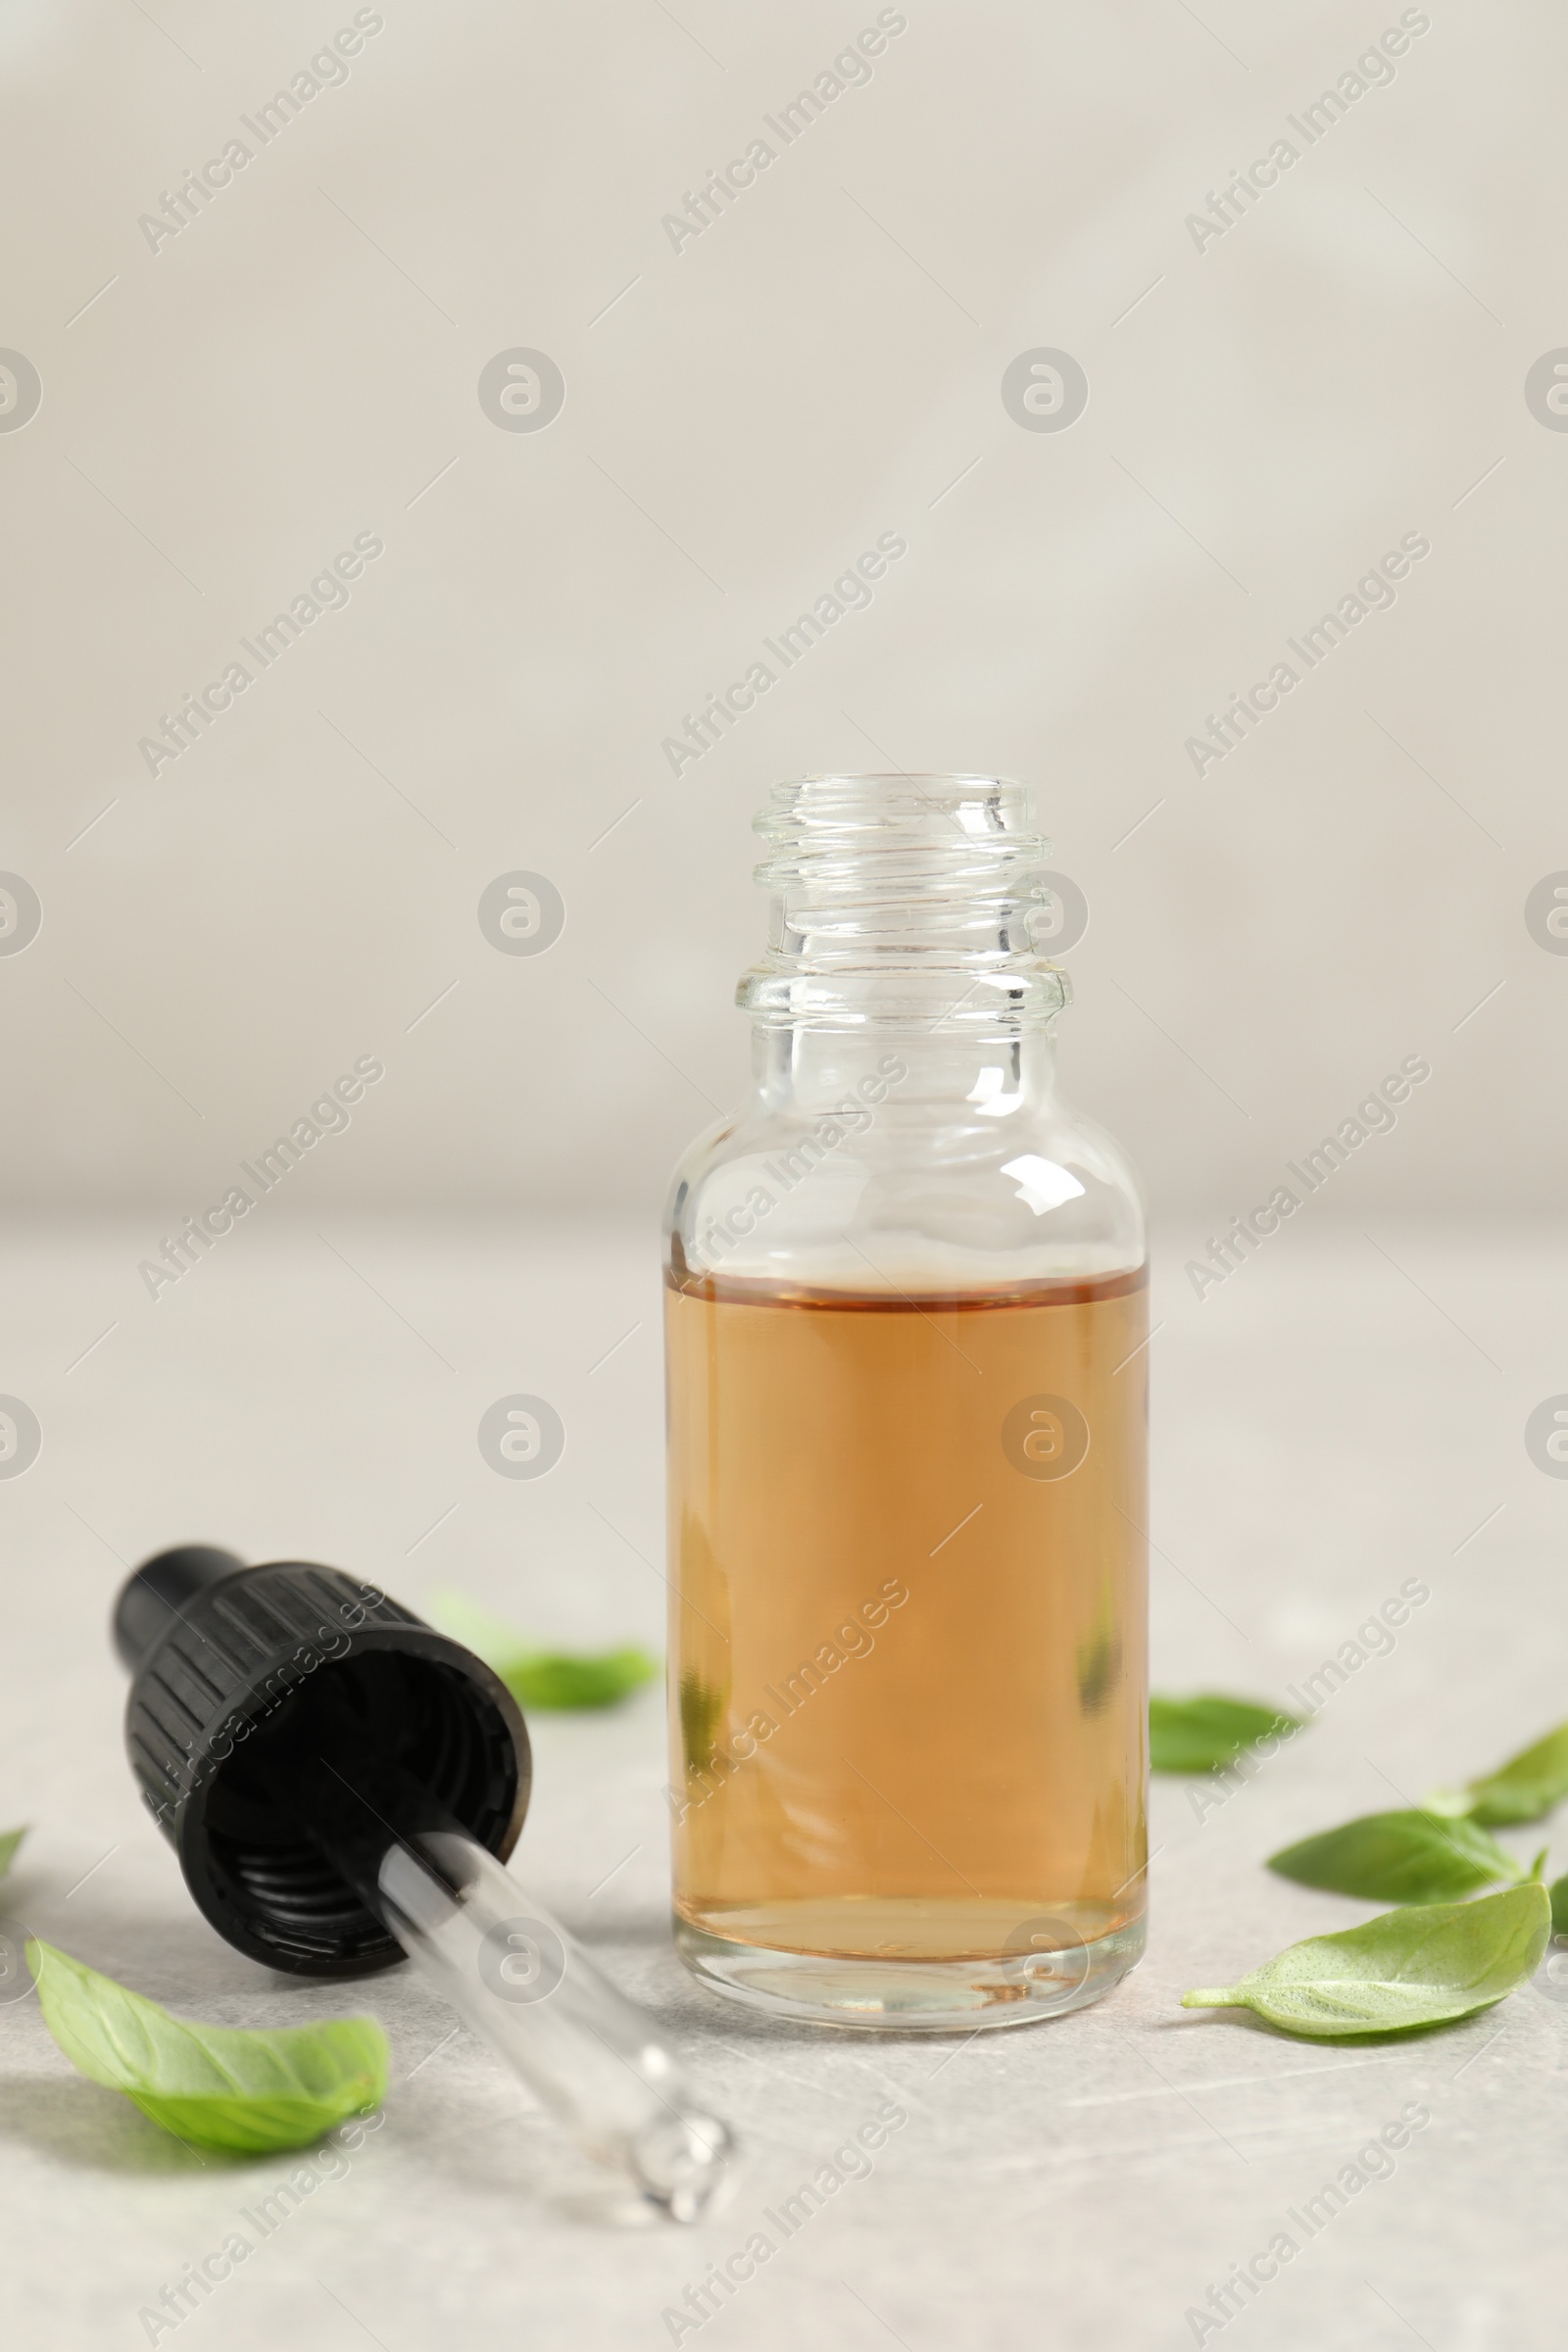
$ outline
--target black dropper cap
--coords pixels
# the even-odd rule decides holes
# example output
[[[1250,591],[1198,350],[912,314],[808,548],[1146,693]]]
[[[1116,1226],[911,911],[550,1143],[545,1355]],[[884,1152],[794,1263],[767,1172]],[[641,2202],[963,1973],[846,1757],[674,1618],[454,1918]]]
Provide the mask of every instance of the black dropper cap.
[[[121,1590],[112,1620],[117,1650],[133,1675],[126,1715],[126,1747],[147,1805],[175,1848],[191,1894],[212,1925],[236,1948],[276,1969],[319,1977],[363,1974],[402,1959],[402,1948],[343,1870],[342,1806],[387,1789],[420,1792],[503,1862],[516,1841],[527,1809],[531,1772],[527,1731],[513,1696],[489,1666],[368,1585],[325,1566],[292,1560],[249,1568],[223,1550],[191,1544],[155,1555]]]

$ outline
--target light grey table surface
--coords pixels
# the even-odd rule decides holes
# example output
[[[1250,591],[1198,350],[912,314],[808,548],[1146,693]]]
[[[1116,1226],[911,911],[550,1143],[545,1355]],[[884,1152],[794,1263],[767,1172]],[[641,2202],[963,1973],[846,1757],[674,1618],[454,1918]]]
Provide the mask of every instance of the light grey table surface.
[[[1370,2048],[1315,2045],[1176,2004],[1184,1985],[1227,1981],[1300,1935],[1354,1923],[1373,1908],[1289,1886],[1260,1867],[1277,1843],[1480,1770],[1564,1715],[1562,1575],[1568,1486],[1536,1470],[1522,1445],[1527,1412],[1568,1384],[1568,1251],[1560,1236],[1519,1229],[1490,1242],[1435,1226],[1288,1231],[1200,1304],[1172,1263],[1156,1285],[1153,1656],[1156,1685],[1278,1694],[1328,1656],[1408,1577],[1431,1589],[1391,1653],[1359,1667],[1297,1746],[1201,1820],[1183,1782],[1154,1785],[1152,1947],[1142,1968],[1100,2008],[967,2041],[817,2034],[768,2025],[695,1988],[667,1940],[662,1702],[650,1691],[612,1716],[538,1718],[536,1797],[515,1864],[662,2024],[745,2143],[730,2205],[697,2231],[615,2224],[541,2111],[407,1969],[336,1988],[270,1975],[227,1949],[198,1917],[127,1777],[105,1617],[123,1565],[172,1541],[204,1538],[255,1557],[314,1555],[372,1577],[416,1607],[453,1584],[550,1642],[662,1641],[658,1277],[653,1237],[624,1229],[440,1227],[340,1220],[238,1234],[154,1306],[135,1280],[151,1225],[13,1231],[3,1250],[4,1390],[29,1401],[45,1429],[38,1462],[0,1489],[7,1571],[0,1815],[33,1824],[3,1907],[35,1931],[189,2016],[254,2026],[371,2009],[391,2036],[393,2079],[382,2131],[265,2239],[242,2221],[294,2161],[202,2161],[66,2064],[28,1996],[0,2013],[0,2181],[8,2342],[70,2351],[148,2342],[139,2312],[235,2229],[257,2240],[253,2254],[171,2335],[182,2348],[414,2352],[464,2340],[562,2346],[938,2347],[1019,2343],[1141,2352],[1197,2340],[1187,2313],[1409,2104],[1431,2121],[1218,2334],[1227,2345],[1507,2352],[1560,2343],[1568,2006],[1537,1986],[1446,2033]],[[880,2153],[699,2328],[662,2317],[890,2097],[909,2118]],[[551,1396],[568,1427],[564,1461],[536,1484],[496,1479],[473,1442],[482,1408],[518,1389]]]

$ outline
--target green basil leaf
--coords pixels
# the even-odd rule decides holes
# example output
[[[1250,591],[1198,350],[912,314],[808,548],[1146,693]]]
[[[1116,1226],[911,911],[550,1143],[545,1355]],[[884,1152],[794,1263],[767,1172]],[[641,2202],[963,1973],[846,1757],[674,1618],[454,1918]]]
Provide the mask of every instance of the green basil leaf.
[[[520,1653],[494,1661],[496,1670],[522,1706],[540,1710],[599,1708],[614,1704],[661,1673],[660,1661],[635,1645],[598,1654]]]
[[[1502,1879],[1520,1878],[1518,1863],[1483,1829],[1466,1819],[1443,1819],[1412,1810],[1388,1812],[1360,1818],[1289,1846],[1268,1858],[1268,1867],[1303,1885],[1369,1899],[1418,1904],[1458,1898]]]
[[[1556,1936],[1568,1936],[1568,1875],[1556,1881],[1547,1890],[1550,1904],[1552,1933]]]
[[[1504,1763],[1494,1772],[1471,1783],[1463,1790],[1435,1799],[1438,1809],[1448,1806],[1489,1827],[1533,1822],[1547,1813],[1568,1793],[1568,1724],[1564,1724]]]
[[[1328,2038],[1403,2031],[1450,2022],[1500,2000],[1535,1973],[1552,1931],[1546,1887],[1534,1881],[1473,1902],[1411,1907],[1381,1915],[1360,1927],[1295,1944],[1231,1987],[1195,1989],[1183,1995],[1183,2007],[1244,2006],[1284,2032]]]
[[[1301,1728],[1304,1719],[1294,1717],[1259,1703],[1213,1694],[1179,1699],[1154,1693],[1150,1698],[1151,1768],[1158,1773],[1195,1774],[1228,1766],[1242,1750],[1262,1738]]]
[[[27,1834],[27,1828],[24,1827],[0,1835],[0,1878],[7,1873],[21,1843]]]
[[[689,1770],[706,1768],[710,1762],[728,1696],[728,1683],[721,1687],[708,1683],[699,1673],[682,1675],[679,1687],[678,1703],[682,1731],[684,1759]]]
[[[428,1605],[433,1621],[462,1641],[495,1670],[523,1707],[539,1710],[591,1709],[612,1705],[660,1674],[662,1662],[634,1644],[600,1653],[531,1651],[525,1647],[516,1632],[457,1592],[448,1591],[433,1595]]]
[[[89,2079],[127,2095],[146,2115],[189,2144],[258,2154],[310,2145],[335,2125],[379,2103],[386,2090],[387,2043],[379,2025],[366,2017],[283,2029],[248,2031],[189,2024],[37,1938],[26,1946],[45,2022],[67,2058]]]

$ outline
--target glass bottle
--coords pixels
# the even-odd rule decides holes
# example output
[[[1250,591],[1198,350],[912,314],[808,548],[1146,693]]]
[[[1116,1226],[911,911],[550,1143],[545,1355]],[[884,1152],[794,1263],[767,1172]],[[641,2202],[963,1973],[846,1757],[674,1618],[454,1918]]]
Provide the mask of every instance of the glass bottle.
[[[757,878],[772,893],[768,949],[737,992],[754,1024],[754,1095],[689,1150],[672,1185],[666,1281],[675,1937],[684,1960],[707,1984],[753,2006],[816,2022],[906,2030],[1014,2023],[1099,1998],[1141,1955],[1147,1862],[1147,1259],[1137,1185],[1118,1147],[1054,1094],[1053,1022],[1070,996],[1065,974],[1037,952],[1054,901],[1022,787],[976,776],[843,775],[779,785],[756,824],[768,849]]]

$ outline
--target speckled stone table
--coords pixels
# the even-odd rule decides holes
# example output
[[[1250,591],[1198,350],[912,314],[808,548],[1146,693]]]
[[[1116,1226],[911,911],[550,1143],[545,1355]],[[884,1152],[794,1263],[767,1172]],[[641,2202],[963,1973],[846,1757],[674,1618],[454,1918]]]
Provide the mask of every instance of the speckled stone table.
[[[12,1230],[3,1253],[4,1388],[38,1413],[43,1452],[0,1493],[6,1562],[0,1815],[33,1824],[4,1906],[35,1931],[189,2015],[268,2025],[370,2008],[391,2036],[394,2081],[382,2127],[292,2205],[274,2195],[296,2161],[202,2160],[67,2066],[28,1996],[0,2013],[0,2141],[9,2341],[63,2352],[175,2340],[184,2349],[431,2352],[459,2341],[582,2347],[1013,2346],[1150,2352],[1199,2341],[1343,2352],[1514,2352],[1560,2343],[1568,2008],[1538,1986],[1445,2034],[1361,2048],[1286,2040],[1237,2013],[1183,2013],[1183,1986],[1226,1981],[1301,1934],[1351,1924],[1371,1909],[1272,1879],[1261,1858],[1286,1839],[1485,1767],[1566,1713],[1561,1597],[1568,1485],[1539,1472],[1522,1443],[1530,1409],[1568,1385],[1568,1251],[1560,1235],[1517,1229],[1487,1250],[1441,1226],[1290,1232],[1200,1303],[1172,1261],[1155,1291],[1154,1662],[1158,1686],[1278,1694],[1352,1644],[1359,1656],[1301,1739],[1222,1804],[1197,1807],[1186,1783],[1155,1784],[1152,1937],[1145,1965],[1102,2007],[1023,2031],[935,2041],[777,2029],[694,1987],[667,1940],[662,1703],[649,1691],[611,1716],[539,1718],[535,1802],[517,1862],[620,1983],[649,2004],[745,2141],[729,2206],[693,2233],[619,2213],[514,2082],[407,1971],[332,1987],[271,1976],[223,1947],[195,1913],[125,1772],[106,1611],[125,1565],[164,1544],[203,1538],[254,1557],[315,1555],[374,1578],[416,1608],[450,1585],[552,1642],[662,1642],[658,1276],[654,1237],[622,1228],[427,1226],[338,1220],[243,1234],[154,1305],[136,1283],[141,1225]],[[551,1397],[568,1430],[564,1460],[537,1483],[496,1479],[473,1440],[484,1407],[519,1389]],[[764,2217],[891,2111],[906,2117],[787,2238]],[[173,2330],[152,2331],[138,2315],[236,2231],[251,2251]],[[1221,2323],[1208,2292],[1285,2234],[1295,2249]],[[774,2249],[730,2295],[686,2295],[759,2230]],[[1355,1633],[1409,1579],[1429,1592],[1388,1648]],[[1396,2152],[1365,2154],[1385,2127],[1419,2119]]]

